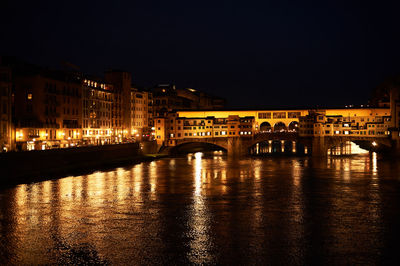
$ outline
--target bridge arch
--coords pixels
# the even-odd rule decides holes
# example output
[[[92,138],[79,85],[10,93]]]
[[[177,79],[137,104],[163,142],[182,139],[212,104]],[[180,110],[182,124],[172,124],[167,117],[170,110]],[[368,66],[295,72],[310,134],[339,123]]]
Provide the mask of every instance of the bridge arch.
[[[260,132],[270,132],[272,128],[270,123],[265,121],[266,122],[261,123],[260,128]]]
[[[222,151],[226,153],[228,148],[224,146],[226,145],[219,145],[214,143],[204,142],[188,141],[190,142],[185,142],[172,147],[168,150],[169,154],[183,154],[196,152],[217,151]]]
[[[290,123],[288,127],[288,130],[292,132],[296,132],[298,131],[299,123],[297,121],[294,121],[290,122]]]
[[[390,143],[386,140],[378,140],[380,139],[372,140],[368,140],[346,139],[342,139],[332,139],[327,145],[327,153],[331,155],[344,155],[364,153],[371,152],[386,152],[390,151],[391,147]]]
[[[275,132],[283,132],[287,131],[287,128],[285,123],[280,121],[280,122],[275,123],[273,130]]]

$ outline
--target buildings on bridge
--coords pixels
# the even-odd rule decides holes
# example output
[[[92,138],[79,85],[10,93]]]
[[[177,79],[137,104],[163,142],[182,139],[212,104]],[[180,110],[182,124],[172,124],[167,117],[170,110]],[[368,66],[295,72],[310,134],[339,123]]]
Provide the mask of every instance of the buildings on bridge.
[[[328,136],[341,137],[346,136],[372,138],[384,138],[389,136],[392,124],[390,108],[347,108],[342,109],[300,110],[247,110],[234,111],[179,111],[175,113],[171,113],[166,117],[160,117],[156,118],[156,139],[158,144],[168,146],[175,146],[179,141],[186,140],[225,138],[246,138],[254,136],[261,133],[280,133],[289,132],[298,134],[301,137],[321,137]]]
[[[177,144],[177,140],[184,139],[209,138],[238,137],[251,137],[256,130],[254,121],[254,117],[240,117],[237,115],[230,115],[226,118],[206,117],[179,117],[175,112],[166,117],[159,117],[155,119],[156,137],[157,143],[161,145],[173,146]]]
[[[339,109],[335,115],[331,114],[327,114],[326,110],[321,110],[317,112],[311,112],[308,116],[300,117],[299,124],[299,136],[316,136],[320,137],[325,136],[334,136],[341,137],[339,136],[366,137],[372,137],[376,138],[383,137],[387,137],[390,133],[389,129],[391,128],[392,124],[390,113],[390,109],[385,108],[381,109],[356,109],[346,116],[340,115]]]

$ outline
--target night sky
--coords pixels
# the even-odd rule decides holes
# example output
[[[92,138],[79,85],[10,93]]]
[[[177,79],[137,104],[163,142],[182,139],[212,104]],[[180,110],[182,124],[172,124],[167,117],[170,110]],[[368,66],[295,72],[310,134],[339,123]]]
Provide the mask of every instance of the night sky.
[[[139,86],[151,87],[158,83],[174,83],[179,87],[197,88],[227,99],[229,107],[245,108],[252,107],[324,107],[366,103],[373,89],[387,77],[400,73],[400,4],[386,4],[382,1],[367,2],[363,1],[263,1],[257,4],[246,1],[163,1],[159,3],[150,0],[118,2],[114,1],[66,1],[7,1],[2,1],[0,9],[1,37],[0,50],[2,55],[15,55],[32,63],[57,67],[64,61],[77,65],[83,72],[100,75],[106,70],[112,68],[124,69],[132,73],[134,83]]]

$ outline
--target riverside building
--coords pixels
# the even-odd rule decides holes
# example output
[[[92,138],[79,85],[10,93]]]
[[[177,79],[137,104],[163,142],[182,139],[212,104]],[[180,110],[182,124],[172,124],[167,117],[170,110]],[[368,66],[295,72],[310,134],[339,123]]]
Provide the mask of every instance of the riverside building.
[[[80,77],[76,74],[60,71],[49,70],[31,66],[24,66],[15,71],[14,80],[14,91],[15,127],[16,145],[18,150],[36,150],[41,149],[71,147],[78,145],[82,138],[82,104],[81,99],[82,89]]]
[[[112,70],[105,72],[105,82],[112,85],[113,89],[114,97],[112,105],[112,124],[111,124],[113,132],[113,142],[120,143],[128,140],[132,138],[131,131],[131,74],[127,72],[119,70]]]
[[[82,113],[83,117],[82,124],[82,138],[83,144],[91,144],[100,145],[109,144],[113,141],[112,137],[113,133],[112,126],[112,107],[114,96],[113,89],[111,84],[107,84],[98,79],[93,79],[87,78],[83,80],[82,105],[83,110]]]
[[[11,110],[12,104],[12,90],[11,69],[5,66],[1,66],[1,61],[0,63],[0,152],[6,152],[14,149],[15,143],[15,137],[13,129],[12,120],[12,114]]]
[[[151,135],[151,123],[152,117],[150,108],[152,99],[151,96],[151,92],[145,91],[141,91],[135,88],[132,88],[131,93],[131,134],[136,140],[149,139]]]

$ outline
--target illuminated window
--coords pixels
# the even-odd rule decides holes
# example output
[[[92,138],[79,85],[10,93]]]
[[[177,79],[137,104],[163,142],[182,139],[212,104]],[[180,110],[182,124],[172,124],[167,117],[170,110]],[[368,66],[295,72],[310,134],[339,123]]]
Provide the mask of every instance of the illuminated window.
[[[27,98],[28,100],[32,100],[33,96],[32,93],[28,93]]]

